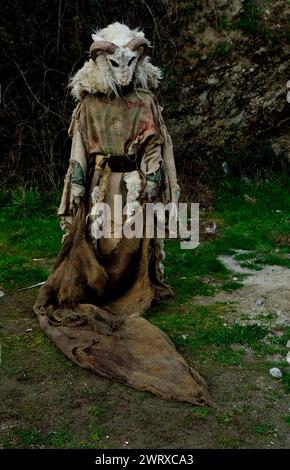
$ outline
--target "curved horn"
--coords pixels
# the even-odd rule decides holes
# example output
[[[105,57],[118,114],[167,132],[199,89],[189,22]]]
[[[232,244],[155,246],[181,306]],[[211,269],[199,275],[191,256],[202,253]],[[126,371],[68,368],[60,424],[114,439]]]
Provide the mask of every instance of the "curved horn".
[[[144,52],[146,53],[150,53],[152,49],[152,47],[150,47],[149,42],[148,40],[142,37],[136,37],[138,38],[134,38],[127,43],[125,47],[131,49],[129,50],[135,51],[141,47],[144,47]]]
[[[106,52],[110,54],[113,54],[116,50],[118,47],[118,46],[109,41],[96,41],[98,42],[93,42],[90,48],[90,55],[93,60],[95,60],[98,52]]]

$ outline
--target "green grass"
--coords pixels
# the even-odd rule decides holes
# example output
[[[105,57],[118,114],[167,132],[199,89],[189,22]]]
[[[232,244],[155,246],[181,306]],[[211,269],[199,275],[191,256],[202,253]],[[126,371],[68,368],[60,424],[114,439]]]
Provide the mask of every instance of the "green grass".
[[[0,194],[0,203],[2,206],[0,217],[1,228],[0,239],[0,285],[9,292],[13,292],[20,288],[44,281],[47,277],[52,258],[56,255],[59,249],[61,241],[61,232],[56,215],[59,193],[48,193],[43,195],[32,189],[27,191],[19,190],[14,192],[4,193]],[[43,260],[42,264],[39,264],[39,259]]]
[[[256,0],[247,0],[243,2],[243,8],[238,16],[232,21],[224,16],[220,16],[217,23],[218,27],[227,31],[232,30],[240,30],[247,35],[256,41],[256,48],[261,41],[269,45],[276,44],[284,40],[289,41],[289,33],[287,28],[283,28],[282,31],[272,28],[274,26],[264,21],[265,10],[268,8],[267,2],[263,2]]]
[[[242,283],[235,281],[227,281],[222,284],[222,290],[224,290],[226,292],[231,292],[242,287],[243,285]]]
[[[224,41],[217,44],[217,45],[213,51],[209,53],[209,59],[225,58],[230,55],[230,53],[232,50],[234,46],[234,44],[230,41]]]
[[[109,410],[116,404],[114,401],[109,401],[111,402],[104,402],[100,403],[90,406],[89,411],[91,415],[97,418],[105,418],[108,414]]]
[[[73,448],[76,442],[76,436],[73,436],[71,432],[67,430],[51,430],[45,433],[35,429],[32,429],[16,427],[7,433],[0,441],[2,448],[49,448]]]
[[[195,295],[212,295],[222,290],[229,292],[242,286],[239,278],[233,281],[233,276],[218,259],[218,255],[233,254],[235,249],[253,250],[253,252],[236,255],[237,260],[251,268],[260,269],[267,264],[275,264],[290,267],[289,260],[285,256],[290,250],[286,245],[277,245],[275,241],[280,234],[290,235],[290,205],[289,180],[278,179],[274,181],[260,182],[245,184],[231,180],[225,181],[216,192],[215,210],[210,217],[217,222],[219,229],[219,238],[202,243],[196,250],[181,250],[177,241],[170,240],[166,241],[166,253],[165,268],[168,281],[174,288],[175,298],[166,303],[166,307],[161,306],[148,312],[148,319],[168,333],[178,347],[191,351],[194,357],[205,357],[222,365],[239,365],[243,359],[243,350],[231,350],[231,344],[241,344],[249,347],[259,356],[284,353],[285,337],[283,338],[284,344],[277,338],[273,338],[268,345],[263,341],[270,329],[256,324],[243,326],[237,324],[225,325],[225,318],[235,316],[235,306],[224,303],[217,303],[206,306],[195,305],[194,300]],[[257,200],[255,204],[251,204],[245,200],[244,193]],[[208,277],[217,281],[214,286],[206,283]],[[268,317],[269,322],[274,318]]]
[[[219,364],[223,366],[231,366],[240,365],[242,357],[242,355],[245,353],[241,350],[237,351],[233,351],[228,348],[224,347],[220,347],[220,348],[213,352],[209,354],[209,357],[214,361]]]
[[[104,449],[109,447],[105,437],[106,432],[103,428],[90,426],[88,430],[89,432],[88,437],[84,440],[79,439],[81,438],[67,429],[52,429],[47,432],[32,428],[25,428],[17,427],[13,428],[0,437],[0,447],[4,449],[15,448],[66,448],[70,449],[77,448],[97,448]]]
[[[290,415],[288,415],[284,417],[285,424],[286,422],[290,427]]]
[[[256,425],[254,429],[255,433],[262,436],[271,436],[274,432],[274,430],[272,426],[266,423],[263,423]]]
[[[259,253],[261,263],[266,260],[272,264],[288,265],[288,261],[283,257],[284,253],[290,251],[290,247],[282,246],[277,247],[275,240],[280,235],[290,235],[290,202],[289,179],[263,182],[254,182],[250,184],[242,184],[235,180],[225,181],[216,192],[216,207],[213,215],[218,219],[222,232],[222,236],[215,240],[201,246],[199,250],[221,254],[231,253],[233,249],[253,250]],[[244,197],[245,193],[256,200],[255,204],[248,203]],[[249,253],[244,259],[248,260],[255,257]]]
[[[89,437],[91,441],[101,441],[105,434],[105,430],[104,432],[103,428],[96,428],[91,433]]]
[[[246,372],[252,367],[252,373],[266,373],[274,365],[282,368],[283,376],[275,390],[270,390],[265,398],[271,404],[281,400],[284,392],[290,393],[290,374],[285,363],[273,364],[272,356],[277,354],[286,358],[286,344],[290,336],[290,328],[282,327],[282,336],[271,336],[271,324],[276,318],[270,313],[261,318],[262,324],[241,325],[236,321],[239,317],[236,304],[232,302],[217,302],[201,305],[196,302],[196,296],[210,297],[221,292],[229,293],[240,288],[243,275],[233,275],[218,259],[219,255],[232,254],[240,264],[254,265],[260,268],[268,264],[290,267],[288,258],[290,233],[290,181],[281,178],[271,181],[246,183],[227,179],[216,188],[215,210],[209,214],[203,215],[218,224],[218,238],[202,243],[196,250],[181,250],[179,240],[166,240],[165,280],[173,287],[174,297],[168,301],[147,311],[146,318],[166,332],[186,359],[200,370],[200,365],[215,371],[223,369]],[[1,341],[2,362],[0,371],[7,380],[17,377],[21,383],[45,383],[48,393],[53,395],[54,414],[57,418],[53,425],[41,426],[47,411],[44,399],[40,402],[37,394],[17,403],[17,412],[26,425],[10,428],[1,434],[0,447],[7,448],[23,447],[27,448],[54,447],[108,448],[112,444],[104,427],[114,414],[116,402],[110,397],[104,400],[94,382],[85,378],[75,390],[73,383],[80,370],[53,346],[45,335],[37,330],[25,333],[26,326],[16,329],[11,328]],[[41,195],[30,189],[29,196],[22,192],[1,194],[0,201],[2,208],[0,218],[2,228],[0,236],[0,287],[10,292],[22,287],[45,280],[53,258],[60,248],[62,235],[56,215],[59,193]],[[190,408],[190,421],[194,416],[200,425],[215,421],[224,431],[220,437],[219,446],[237,448],[251,443],[226,436],[227,427],[233,426],[234,415],[226,411],[211,414],[211,410],[201,407]],[[67,405],[68,386],[73,388],[71,394],[77,397],[85,417],[81,422],[82,436],[68,426],[69,421],[63,410]],[[259,439],[270,436],[272,432],[271,426],[260,418],[260,422],[253,421],[251,432]],[[16,309],[17,318],[29,324],[30,310],[20,305]],[[147,394],[128,389],[128,395],[143,402]],[[244,193],[257,200],[255,205],[245,201]],[[246,362],[248,350],[254,355],[254,363]],[[251,250],[251,253],[234,253],[238,249]],[[0,414],[4,415],[6,406],[3,401]],[[289,425],[289,415],[280,421]],[[41,258],[41,262],[35,262],[33,258]],[[56,392],[54,383],[60,383]],[[115,384],[122,391],[123,386]],[[244,398],[238,397],[241,404]],[[244,408],[244,413],[251,413]]]
[[[290,209],[289,180],[279,180],[247,184],[231,180],[225,180],[216,191],[215,211],[209,216],[218,222],[220,235],[217,239],[201,244],[196,250],[180,250],[179,242],[171,240],[166,242],[167,259],[165,268],[169,280],[173,282],[176,293],[182,292],[183,300],[199,295],[213,295],[220,287],[207,283],[204,278],[209,275],[216,279],[225,291],[230,291],[240,287],[240,283],[233,281],[232,275],[217,258],[218,255],[233,253],[233,249],[255,250],[255,253],[236,255],[236,259],[258,269],[265,264],[277,264],[290,268],[290,261],[284,254],[290,252],[290,246],[287,246],[287,236],[290,236]],[[0,200],[3,208],[0,217],[1,228],[0,243],[0,284],[5,289],[12,291],[30,284],[45,280],[52,259],[57,253],[60,247],[62,234],[56,214],[59,200],[59,193],[48,193],[43,195],[34,190],[24,192],[19,190],[11,193],[1,193]],[[244,200],[244,193],[256,199],[256,204],[250,204]],[[40,263],[35,260],[41,258],[48,263]],[[279,246],[275,241],[280,238]]]
[[[234,416],[233,412],[228,412],[224,413],[218,413],[216,414],[216,418],[219,424],[228,424],[232,422],[234,417]]]
[[[197,406],[194,407],[190,409],[192,415],[199,419],[204,419],[208,417],[210,413],[210,412],[209,408],[208,408]]]
[[[288,372],[284,372],[283,376],[282,377],[282,381],[286,390],[286,391],[290,393],[290,373]]]
[[[216,191],[215,211],[209,216],[218,223],[219,235],[217,239],[202,243],[196,250],[181,250],[178,240],[166,240],[166,259],[165,266],[167,279],[173,287],[175,295],[166,305],[149,310],[148,318],[168,333],[178,347],[201,352],[205,346],[210,347],[207,356],[220,364],[227,365],[238,364],[242,359],[242,351],[234,351],[229,347],[233,344],[249,345],[260,354],[282,348],[279,344],[266,345],[261,341],[269,331],[259,325],[241,326],[237,324],[225,325],[224,318],[235,312],[235,306],[223,303],[204,306],[194,304],[195,295],[211,296],[220,291],[230,292],[241,287],[240,278],[233,280],[233,276],[217,258],[222,254],[233,254],[234,249],[252,250],[254,252],[236,255],[236,259],[243,265],[259,268],[266,264],[279,264],[290,268],[290,260],[284,257],[290,248],[282,245],[277,246],[275,241],[279,235],[290,235],[290,198],[288,181],[279,179],[274,181],[243,183],[232,180],[225,180]],[[56,215],[56,211],[59,195],[50,193],[42,195],[33,190],[1,194],[1,200],[4,208],[1,212],[0,221],[3,228],[0,238],[0,283],[3,288],[9,291],[45,280],[48,273],[47,265],[57,253],[60,247],[62,235]],[[245,193],[256,199],[256,204],[249,204],[244,197]],[[38,265],[34,258],[45,259],[44,265]],[[212,283],[208,278],[217,281]],[[212,346],[218,349],[213,351]]]
[[[154,310],[148,313],[147,318],[169,335],[177,347],[182,348],[186,348],[187,352],[195,357],[206,358],[225,366],[239,365],[243,357],[244,353],[242,345],[249,346],[255,348],[261,344],[261,340],[268,334],[268,329],[258,325],[247,325],[243,326],[238,324],[229,325],[224,323],[224,316],[229,316],[234,311],[234,307],[230,304],[222,303],[216,303],[206,306],[201,306],[188,302],[178,306],[178,300],[175,299],[168,302],[164,311],[160,307],[157,314]],[[233,345],[241,345],[240,349],[234,350],[230,347]]]

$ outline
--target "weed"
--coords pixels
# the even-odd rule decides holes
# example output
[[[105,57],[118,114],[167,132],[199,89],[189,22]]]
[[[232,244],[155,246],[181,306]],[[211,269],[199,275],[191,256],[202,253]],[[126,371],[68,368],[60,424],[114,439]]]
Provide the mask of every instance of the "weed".
[[[224,58],[228,56],[232,50],[234,46],[232,42],[230,41],[225,41],[218,44],[217,45],[213,51],[209,53],[208,57],[211,59]]]
[[[284,416],[284,422],[289,425],[290,425],[290,415],[286,415],[288,416]]]
[[[97,417],[102,418],[106,416],[110,407],[110,404],[105,402],[99,404],[93,405],[89,407],[89,411],[93,416]]]
[[[218,422],[218,423],[223,424],[228,424],[232,422],[234,417],[234,414],[231,412],[227,412],[223,413],[218,413],[216,414],[216,418]]]
[[[230,366],[239,365],[241,361],[241,358],[244,353],[243,351],[233,351],[228,348],[219,348],[219,349],[211,353],[210,356],[215,362],[224,366]]]
[[[196,406],[192,408],[191,407],[191,412],[196,418],[200,419],[204,419],[208,417],[210,413],[209,409],[204,407]]]
[[[256,433],[262,436],[267,436],[273,434],[274,431],[273,426],[270,425],[266,423],[262,423],[257,425],[254,427],[255,434]]]

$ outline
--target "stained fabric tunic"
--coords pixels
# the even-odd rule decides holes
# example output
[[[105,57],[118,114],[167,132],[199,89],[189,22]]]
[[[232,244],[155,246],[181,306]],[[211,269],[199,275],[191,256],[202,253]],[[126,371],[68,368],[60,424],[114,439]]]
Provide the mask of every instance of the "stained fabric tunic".
[[[133,186],[138,182],[140,191],[136,196],[142,207],[149,197],[147,189],[148,183],[161,169],[162,179],[155,199],[165,203],[178,201],[178,188],[171,139],[162,119],[161,110],[154,94],[145,89],[135,89],[124,96],[110,100],[107,96],[87,93],[74,112],[69,132],[73,138],[69,167],[65,178],[62,198],[58,213],[66,233],[62,247],[49,277],[40,290],[34,308],[41,326],[54,343],[77,364],[90,369],[101,375],[142,390],[148,390],[164,398],[186,401],[197,404],[209,404],[210,399],[203,380],[177,352],[173,344],[165,334],[142,317],[154,298],[165,299],[171,295],[171,289],[164,283],[162,266],[163,256],[162,240],[156,238],[136,237],[129,239],[125,237],[95,239],[90,218],[99,202],[107,202],[113,211],[114,207],[114,195],[122,195],[125,203],[129,200]],[[138,157],[138,169],[131,172],[114,172],[109,168],[108,159],[112,154],[121,159]],[[105,166],[101,164],[105,157]]]
[[[71,226],[71,217],[73,210],[73,199],[84,195],[87,181],[88,161],[89,155],[104,155],[135,156],[142,150],[142,157],[139,168],[144,175],[155,173],[158,169],[162,161],[162,151],[161,144],[170,137],[166,132],[165,125],[161,135],[162,118],[159,106],[154,95],[147,90],[139,89],[131,92],[127,96],[112,100],[105,96],[99,96],[87,94],[74,113],[70,129],[73,139],[70,164],[65,180],[65,185],[62,199],[58,213],[63,222],[63,228]],[[165,156],[165,180],[165,193],[167,190],[167,200],[177,200],[177,188],[176,175],[173,154],[169,151]],[[122,194],[120,186],[124,176],[118,172],[109,176],[108,190],[105,201],[110,203],[110,195]],[[96,183],[96,176],[93,182]]]
[[[132,154],[132,144],[137,139],[139,145],[143,144],[148,138],[153,136],[157,138],[159,134],[156,104],[151,93],[143,90],[134,91],[125,96],[112,100],[105,97],[98,97],[91,95],[87,95],[83,101],[79,113],[79,128],[85,141],[87,153],[93,153],[116,154],[123,155]]]

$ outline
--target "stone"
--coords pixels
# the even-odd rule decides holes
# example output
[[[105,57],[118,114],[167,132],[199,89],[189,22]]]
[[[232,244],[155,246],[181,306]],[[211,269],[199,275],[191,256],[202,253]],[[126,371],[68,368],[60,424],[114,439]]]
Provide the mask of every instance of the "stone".
[[[282,373],[279,368],[273,367],[275,368],[271,368],[269,371],[271,376],[275,378],[280,378],[282,377]]]

